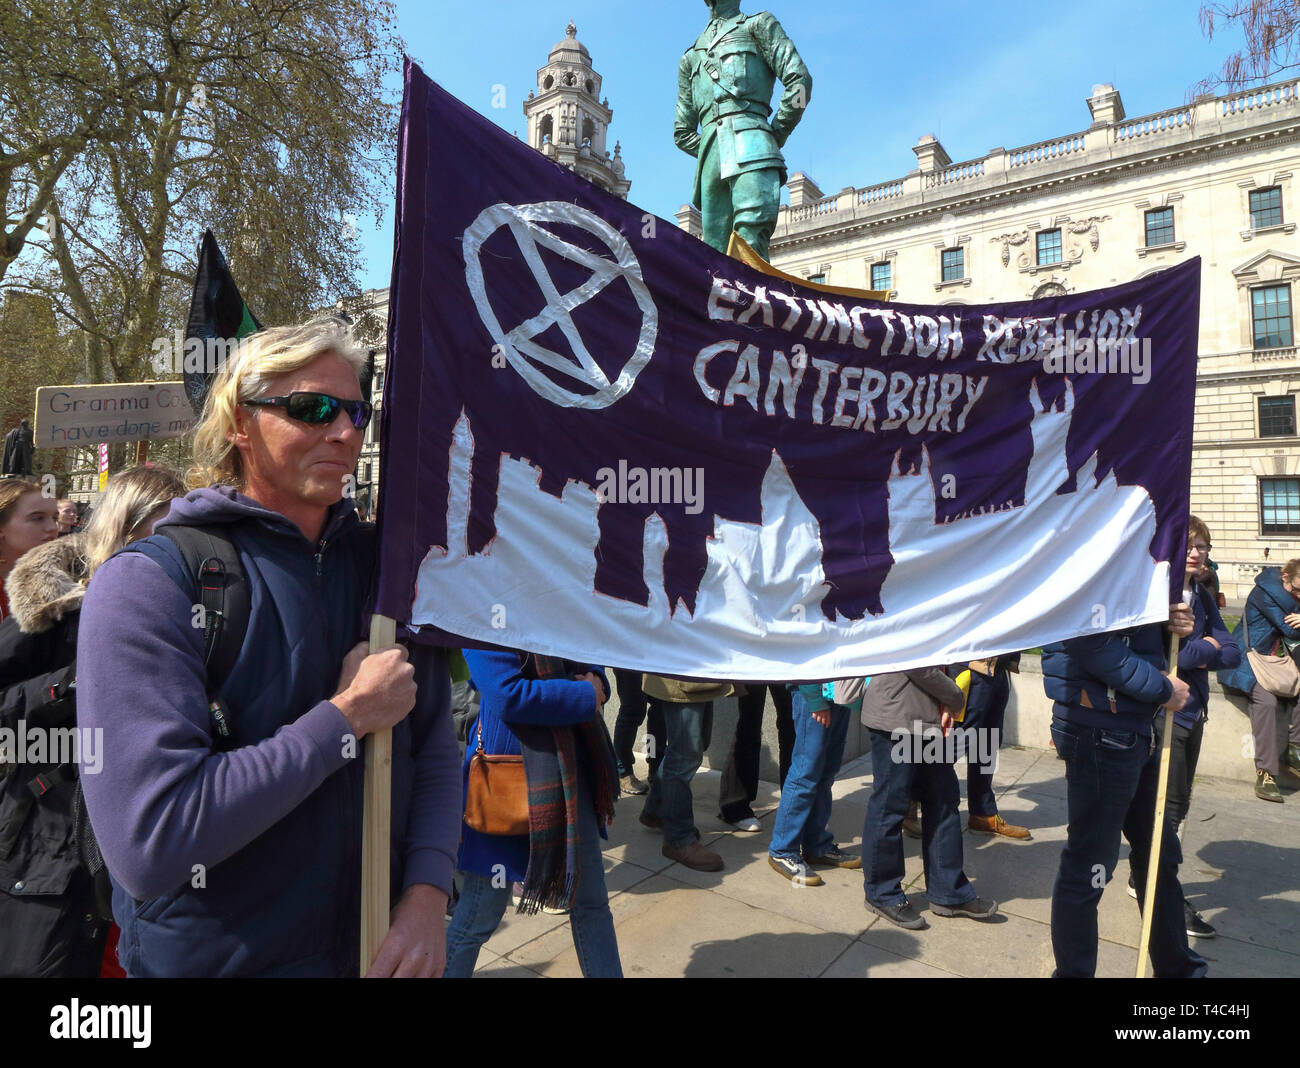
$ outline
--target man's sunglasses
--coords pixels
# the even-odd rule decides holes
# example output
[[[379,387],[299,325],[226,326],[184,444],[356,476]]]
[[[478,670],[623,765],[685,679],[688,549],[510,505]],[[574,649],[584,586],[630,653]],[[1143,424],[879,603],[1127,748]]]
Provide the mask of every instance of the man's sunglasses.
[[[289,417],[309,425],[328,425],[332,423],[341,409],[346,412],[353,427],[359,431],[364,431],[370,422],[373,409],[371,404],[365,401],[342,399],[323,393],[298,391],[285,396],[255,398],[242,403],[252,406],[277,407],[284,409]]]

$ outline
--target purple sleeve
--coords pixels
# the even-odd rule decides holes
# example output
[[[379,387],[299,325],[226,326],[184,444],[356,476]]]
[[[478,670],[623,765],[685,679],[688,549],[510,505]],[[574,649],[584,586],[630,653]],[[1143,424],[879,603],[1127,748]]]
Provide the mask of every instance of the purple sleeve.
[[[1218,649],[1203,637],[1193,639],[1184,643],[1180,648],[1178,662],[1180,670],[1193,670],[1203,668],[1216,671],[1236,668],[1241,662],[1241,651],[1224,624],[1220,613],[1212,597],[1206,596],[1202,600],[1206,616],[1206,632],[1220,644]]]
[[[1213,661],[1217,652],[1212,644],[1203,638],[1194,638],[1183,642],[1179,648],[1178,664],[1180,671],[1204,669],[1211,666],[1221,667],[1224,665],[1212,665]]]
[[[93,775],[83,766],[82,782],[89,813],[108,869],[120,886],[141,901],[170,893],[189,880],[196,856],[210,866],[225,860],[283,818],[347,762],[341,740],[350,731],[347,721],[332,703],[323,701],[261,743],[218,754],[212,750],[200,632],[191,625],[193,607],[188,598],[156,563],[139,553],[115,556],[98,571],[85,596],[79,629],[77,698],[79,726],[102,731],[100,771]]]
[[[411,655],[417,671],[418,701],[412,724],[415,770],[407,829],[402,890],[414,884],[430,884],[451,895],[453,871],[460,834],[463,794],[461,760],[451,715],[449,681],[442,651],[413,645]]]

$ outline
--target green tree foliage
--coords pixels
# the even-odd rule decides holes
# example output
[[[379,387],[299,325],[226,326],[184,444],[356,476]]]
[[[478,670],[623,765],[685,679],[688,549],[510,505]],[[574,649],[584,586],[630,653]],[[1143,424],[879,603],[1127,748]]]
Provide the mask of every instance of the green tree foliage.
[[[0,281],[22,251],[27,240],[47,222],[46,214],[60,179],[93,138],[121,135],[124,102],[144,83],[144,73],[112,69],[94,44],[93,27],[99,9],[98,0],[81,3],[70,0],[6,0],[0,10],[0,133]]]
[[[74,6],[61,0],[19,0],[17,16],[0,21],[0,55],[80,57],[89,48],[93,61],[7,66],[0,96],[0,182],[6,159],[15,178],[5,212],[7,234],[37,206],[40,178],[61,170],[39,204],[39,222],[25,233],[26,253],[10,264],[5,287],[44,295],[62,320],[79,330],[85,378],[93,382],[157,378],[151,362],[155,342],[183,325],[195,268],[195,244],[205,226],[214,230],[248,303],[267,325],[303,319],[310,310],[355,290],[359,251],[353,219],[379,216],[390,194],[397,111],[393,87],[401,53],[389,0],[87,0]]]
[[[76,383],[80,363],[76,343],[67,327],[60,329],[51,302],[44,298],[28,294],[10,293],[0,302],[0,436],[16,425],[22,418],[33,419],[35,404],[35,392],[38,386]],[[38,472],[65,470],[63,450],[37,449],[33,465]]]

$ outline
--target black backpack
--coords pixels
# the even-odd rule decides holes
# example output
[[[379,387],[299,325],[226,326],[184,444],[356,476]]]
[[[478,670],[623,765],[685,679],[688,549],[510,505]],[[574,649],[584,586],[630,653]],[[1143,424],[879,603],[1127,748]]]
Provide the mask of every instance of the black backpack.
[[[222,752],[232,747],[231,712],[218,693],[239,655],[250,612],[251,603],[247,579],[226,525],[208,527],[168,525],[155,533],[170,540],[179,550],[184,564],[180,571],[174,557],[163,548],[143,541],[126,547],[122,552],[142,552],[160,565],[183,591],[193,591],[193,605],[202,606],[204,657],[214,749]],[[111,920],[111,885],[98,844],[86,812],[81,782],[78,776],[72,805],[74,844],[82,863],[94,881],[97,911],[104,920]]]

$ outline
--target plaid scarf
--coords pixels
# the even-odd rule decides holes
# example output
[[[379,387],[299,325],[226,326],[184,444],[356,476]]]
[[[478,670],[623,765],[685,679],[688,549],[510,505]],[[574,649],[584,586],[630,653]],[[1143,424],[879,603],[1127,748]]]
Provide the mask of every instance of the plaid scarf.
[[[578,777],[584,764],[593,791],[598,828],[612,823],[618,779],[612,744],[603,719],[598,715],[578,726],[548,727],[511,725],[520,742],[528,788],[529,821],[529,859],[518,909],[519,913],[534,913],[543,907],[571,908],[577,891]],[[524,675],[542,680],[568,678],[587,673],[585,666],[534,654],[525,654]]]

